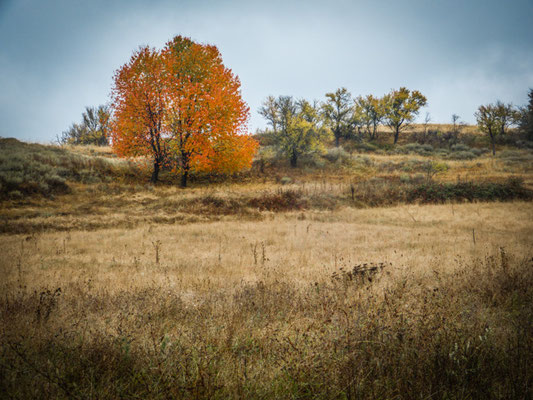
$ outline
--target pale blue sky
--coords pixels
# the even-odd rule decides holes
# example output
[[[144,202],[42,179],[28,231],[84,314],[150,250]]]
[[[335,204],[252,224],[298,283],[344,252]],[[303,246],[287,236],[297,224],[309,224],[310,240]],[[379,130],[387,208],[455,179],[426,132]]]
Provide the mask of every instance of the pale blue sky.
[[[243,95],[251,109],[250,132],[266,124],[256,112],[265,96],[282,94],[321,100],[326,93],[344,85],[353,95],[370,94],[380,95],[401,86],[419,90],[428,97],[428,105],[421,113],[429,112],[435,122],[448,122],[454,112],[468,122],[474,122],[473,113],[479,105],[497,100],[519,104],[526,103],[528,88],[533,87],[533,0],[459,0],[261,1],[218,1],[0,0],[0,136],[48,143],[80,118],[85,106],[102,104],[108,101],[114,71],[128,60],[133,50],[143,44],[159,47],[178,33],[198,41],[218,45],[225,63],[241,78]]]

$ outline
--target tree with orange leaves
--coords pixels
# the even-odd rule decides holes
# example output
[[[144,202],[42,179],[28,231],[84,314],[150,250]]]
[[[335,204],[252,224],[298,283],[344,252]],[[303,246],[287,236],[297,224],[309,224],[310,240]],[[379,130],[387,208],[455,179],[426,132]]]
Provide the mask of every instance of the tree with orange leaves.
[[[240,94],[240,81],[231,71],[223,65],[221,55],[215,46],[198,44],[187,38],[178,36],[167,43],[162,53],[167,75],[167,93],[170,104],[168,115],[168,126],[172,139],[173,153],[176,162],[174,167],[181,172],[181,186],[186,187],[189,171],[215,171],[228,173],[237,171],[250,165],[257,146],[249,136],[243,136],[246,123],[249,117],[249,109]]]
[[[134,54],[131,60],[116,73],[113,94],[115,118],[112,140],[117,153],[124,156],[150,155],[155,163],[151,181],[156,182],[160,166],[169,165],[181,175],[181,186],[185,187],[190,173],[196,171],[231,173],[250,166],[258,144],[244,131],[249,115],[249,109],[240,94],[240,81],[231,71],[223,65],[221,55],[215,46],[198,44],[187,38],[177,36],[166,44],[161,53],[145,47]]]
[[[157,50],[146,46],[134,52],[129,62],[116,71],[114,78],[114,86],[112,92],[112,100],[113,116],[111,138],[114,151],[120,156],[145,156],[150,157],[153,163],[152,182],[157,182],[160,170],[163,165],[167,160],[169,153],[168,133],[165,128],[165,122],[168,104],[166,100],[165,73],[160,54]]]

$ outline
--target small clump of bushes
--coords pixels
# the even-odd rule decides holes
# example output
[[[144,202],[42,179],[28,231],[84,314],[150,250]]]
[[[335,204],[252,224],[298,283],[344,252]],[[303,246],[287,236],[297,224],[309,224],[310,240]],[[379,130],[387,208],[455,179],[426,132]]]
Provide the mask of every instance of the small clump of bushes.
[[[262,211],[291,211],[306,208],[307,203],[305,199],[303,198],[302,193],[296,190],[288,189],[290,190],[279,190],[275,192],[266,192],[259,196],[253,197],[248,200],[247,206]]]
[[[358,183],[354,188],[354,202],[368,206],[380,206],[409,203],[438,204],[448,202],[499,201],[524,200],[529,201],[533,199],[533,192],[525,186],[522,178],[512,177],[502,182],[480,182],[462,181],[441,183],[428,178],[427,174],[403,174],[398,177],[377,177]]]
[[[431,181],[420,184],[410,189],[407,194],[407,201],[412,202],[417,201],[423,203],[441,203],[449,201],[498,201],[521,200],[531,200],[533,197],[533,192],[523,185],[523,179],[512,177],[502,182],[476,182],[460,181],[452,183],[440,183]]]

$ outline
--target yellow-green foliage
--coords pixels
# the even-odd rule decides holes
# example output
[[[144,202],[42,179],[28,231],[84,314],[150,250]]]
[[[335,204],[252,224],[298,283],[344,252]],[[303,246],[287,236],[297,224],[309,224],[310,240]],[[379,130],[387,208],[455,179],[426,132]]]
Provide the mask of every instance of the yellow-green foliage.
[[[306,100],[295,101],[291,96],[281,96],[276,99],[272,97],[267,98],[262,107],[260,112],[269,122],[272,128],[270,135],[279,151],[289,158],[292,167],[296,167],[299,158],[303,155],[323,150],[324,142],[330,138],[331,132],[322,125],[318,111],[317,104],[313,105]]]
[[[427,99],[420,92],[415,90],[411,92],[410,90],[402,86],[399,90],[393,90],[383,98],[384,110],[386,124],[394,131],[394,143],[397,143],[400,131],[410,124],[418,114],[420,108],[427,104]]]

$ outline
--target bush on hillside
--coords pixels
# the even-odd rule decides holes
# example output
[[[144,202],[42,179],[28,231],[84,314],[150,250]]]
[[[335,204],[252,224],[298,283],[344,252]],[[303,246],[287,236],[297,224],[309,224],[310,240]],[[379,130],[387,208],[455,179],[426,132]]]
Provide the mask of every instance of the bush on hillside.
[[[0,198],[18,198],[22,196],[35,195],[49,196],[70,192],[69,182],[92,183],[105,182],[115,177],[134,176],[137,172],[133,164],[129,162],[97,157],[91,157],[73,153],[59,147],[25,143],[19,141],[15,139],[0,139]]]

